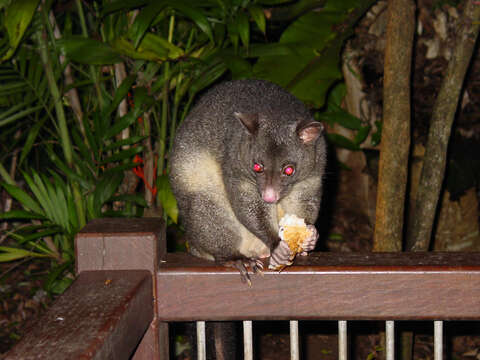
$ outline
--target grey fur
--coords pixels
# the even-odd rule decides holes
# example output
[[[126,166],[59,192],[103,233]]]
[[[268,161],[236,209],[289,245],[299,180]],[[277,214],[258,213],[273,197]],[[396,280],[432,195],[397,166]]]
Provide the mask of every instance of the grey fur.
[[[256,258],[269,256],[278,243],[278,223],[281,213],[295,214],[313,225],[317,217],[321,201],[322,181],[326,159],[325,139],[314,131],[318,126],[303,103],[277,85],[262,80],[240,80],[220,84],[205,94],[178,129],[170,159],[170,181],[177,200],[186,235],[192,254],[219,261],[243,258]],[[262,191],[267,187],[274,188],[280,199],[275,203],[269,203],[262,199]],[[317,134],[310,143],[304,143],[299,136],[305,126]],[[295,164],[295,173],[291,176],[282,175],[282,170],[286,164]],[[260,175],[253,171],[253,165],[256,161],[264,166],[264,172]],[[245,121],[238,120],[243,117]]]

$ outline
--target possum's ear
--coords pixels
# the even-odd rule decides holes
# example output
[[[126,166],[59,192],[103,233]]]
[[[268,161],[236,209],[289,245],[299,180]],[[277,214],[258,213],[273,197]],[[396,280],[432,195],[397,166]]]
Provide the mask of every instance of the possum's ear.
[[[319,122],[315,121],[300,121],[297,126],[296,130],[297,134],[304,144],[314,143],[318,138],[324,129],[323,125]]]
[[[234,112],[234,116],[240,121],[250,134],[254,135],[257,132],[258,128],[258,114],[256,113],[252,113],[248,114],[246,113]]]

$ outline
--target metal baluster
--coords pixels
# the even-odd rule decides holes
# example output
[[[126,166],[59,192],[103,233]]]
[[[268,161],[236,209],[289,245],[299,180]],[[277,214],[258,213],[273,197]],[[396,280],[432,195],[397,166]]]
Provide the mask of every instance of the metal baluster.
[[[291,360],[299,360],[299,339],[298,324],[298,320],[292,320],[294,321],[290,321],[290,342],[291,356]]]
[[[347,360],[347,321],[338,321],[338,359],[341,360]]]
[[[197,359],[200,360],[206,360],[206,346],[205,325],[205,321],[198,321],[196,322],[197,334]]]
[[[243,321],[244,344],[244,360],[253,360],[253,346],[252,325],[252,321]]]
[[[434,321],[434,360],[442,360],[443,358],[443,321]]]
[[[385,340],[386,346],[386,360],[394,360],[395,356],[394,351],[395,344],[394,339],[394,321],[386,321],[386,342]]]

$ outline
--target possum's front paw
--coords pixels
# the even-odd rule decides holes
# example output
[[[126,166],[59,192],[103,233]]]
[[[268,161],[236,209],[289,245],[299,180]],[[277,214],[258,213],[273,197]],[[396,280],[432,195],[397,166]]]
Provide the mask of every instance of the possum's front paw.
[[[248,287],[252,285],[249,273],[249,269],[253,274],[257,273],[263,275],[263,267],[264,269],[263,263],[260,259],[250,258],[241,258],[243,259],[230,260],[223,262],[224,266],[236,268],[240,272],[241,281],[248,284]]]
[[[318,232],[314,225],[307,225],[307,229],[308,229],[310,233],[308,237],[304,239],[304,240],[301,246],[303,250],[300,254],[301,256],[305,256],[309,254],[307,253],[311,251],[315,248],[319,236]]]
[[[283,268],[292,264],[295,254],[291,250],[287,242],[283,240],[281,240],[276,248],[272,251],[269,264],[269,269],[273,269],[279,271],[281,271]]]

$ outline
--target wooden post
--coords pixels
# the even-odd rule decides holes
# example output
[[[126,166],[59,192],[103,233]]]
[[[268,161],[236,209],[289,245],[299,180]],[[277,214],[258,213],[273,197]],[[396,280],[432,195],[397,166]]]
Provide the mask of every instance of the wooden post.
[[[168,348],[168,324],[158,320],[157,291],[157,273],[159,261],[165,258],[166,254],[165,223],[161,218],[138,218],[132,219],[118,218],[94,219],[78,233],[75,241],[76,259],[76,271],[79,275],[82,271],[95,270],[149,270],[153,277],[153,294],[154,318],[132,358],[136,360],[151,359],[168,359],[169,355]]]

